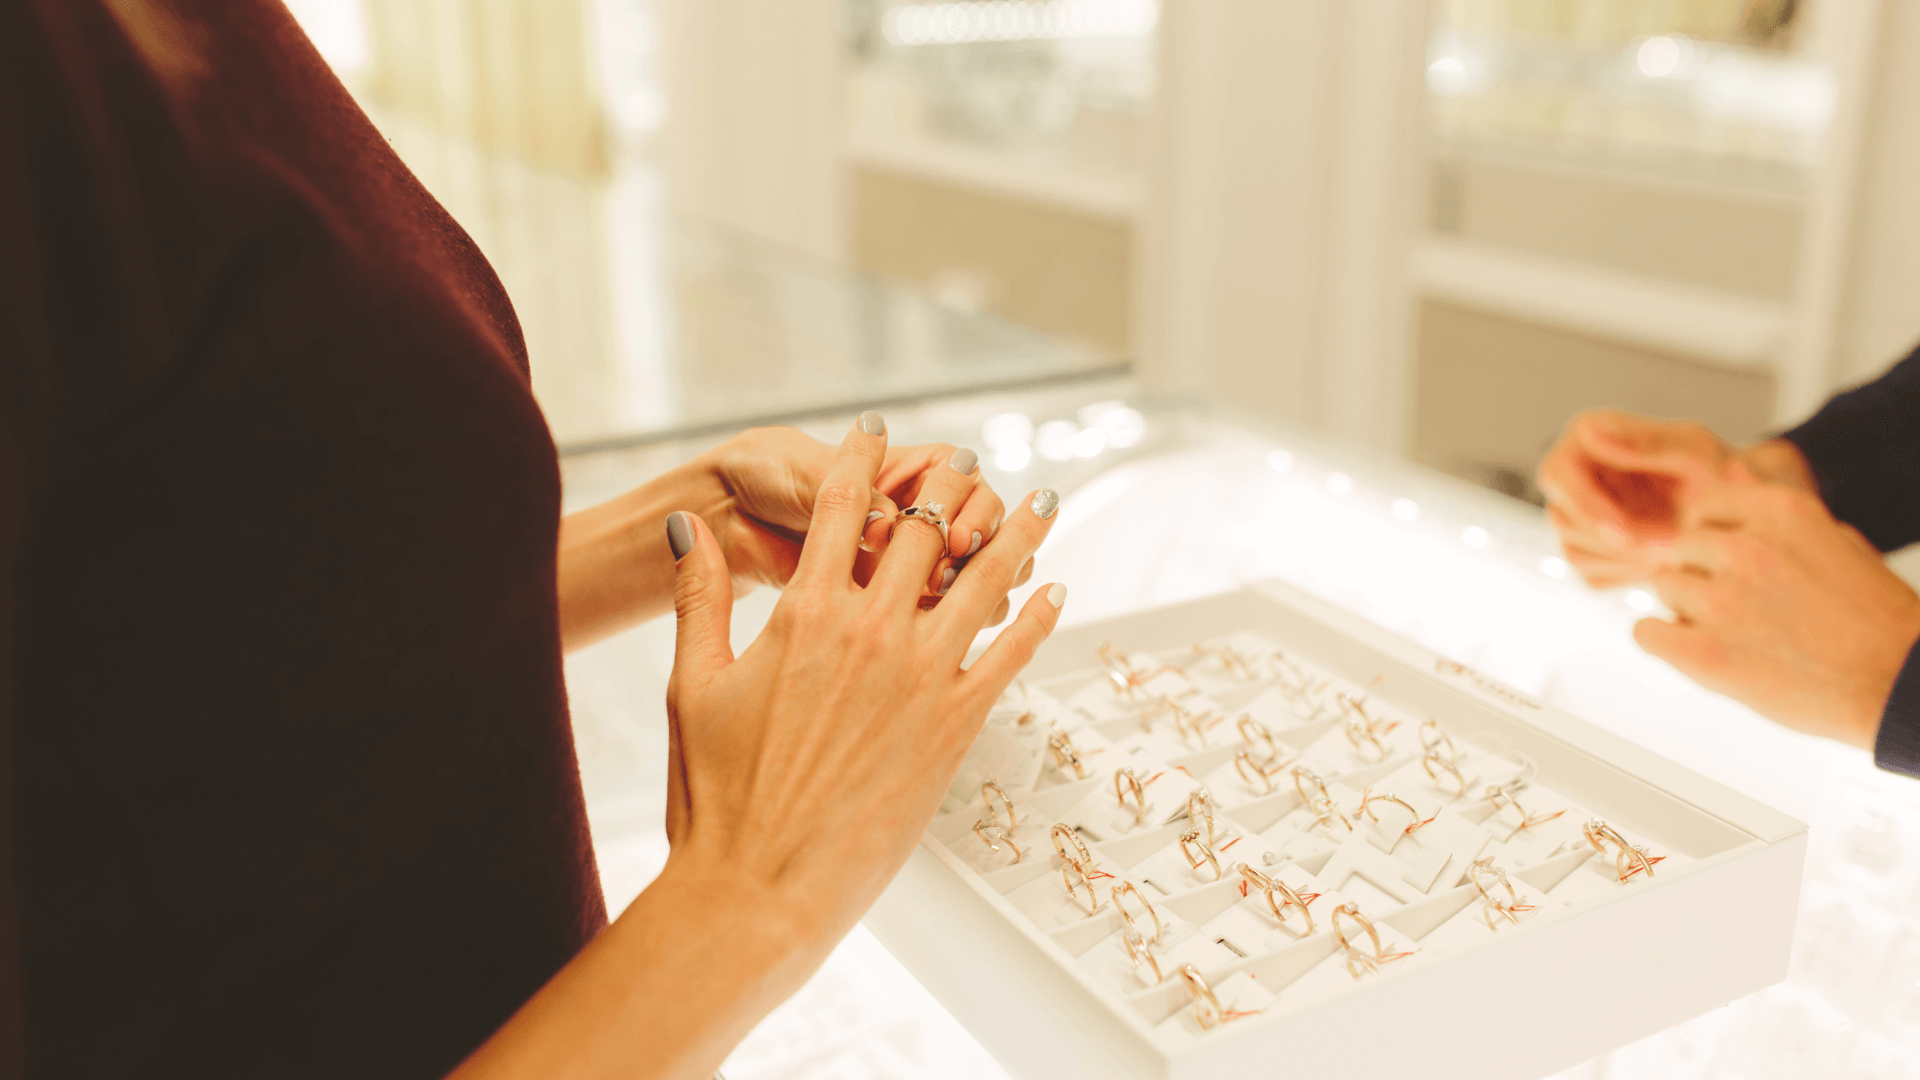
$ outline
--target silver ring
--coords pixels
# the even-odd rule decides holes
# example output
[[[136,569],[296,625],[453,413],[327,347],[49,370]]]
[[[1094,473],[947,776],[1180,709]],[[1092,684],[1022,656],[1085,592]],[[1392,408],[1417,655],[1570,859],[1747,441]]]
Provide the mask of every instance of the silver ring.
[[[945,505],[935,501],[929,500],[923,504],[912,506],[898,512],[889,533],[889,539],[900,523],[909,519],[918,520],[937,527],[944,543],[949,542],[949,524],[944,516]]]

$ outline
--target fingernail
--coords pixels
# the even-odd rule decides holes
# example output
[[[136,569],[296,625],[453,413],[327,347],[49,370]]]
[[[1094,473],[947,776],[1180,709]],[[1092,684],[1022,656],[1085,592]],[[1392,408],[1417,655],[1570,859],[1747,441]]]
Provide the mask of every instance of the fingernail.
[[[1047,599],[1057,610],[1063,607],[1067,594],[1067,587],[1061,583],[1054,583],[1047,589]]]
[[[1056,491],[1050,488],[1043,488],[1036,492],[1031,500],[1030,507],[1035,516],[1043,521],[1051,518],[1057,510],[1059,502],[1059,497]]]
[[[957,576],[957,568],[950,566],[943,571],[940,585],[937,591],[939,595],[947,595]]]
[[[981,531],[973,531],[971,535],[971,545],[966,554],[969,556],[979,551],[983,543],[983,537]]]
[[[867,516],[866,521],[868,525],[886,516],[884,511],[876,510],[871,510]]]
[[[868,410],[859,415],[858,424],[860,430],[869,435],[880,436],[886,434],[886,427],[884,419],[878,411]]]
[[[683,512],[674,512],[666,519],[666,527],[669,544],[676,562],[683,558],[695,546],[695,534],[689,517]]]
[[[950,467],[955,471],[964,475],[971,474],[976,468],[978,459],[976,454],[973,450],[966,448],[961,448],[956,450],[949,460]]]

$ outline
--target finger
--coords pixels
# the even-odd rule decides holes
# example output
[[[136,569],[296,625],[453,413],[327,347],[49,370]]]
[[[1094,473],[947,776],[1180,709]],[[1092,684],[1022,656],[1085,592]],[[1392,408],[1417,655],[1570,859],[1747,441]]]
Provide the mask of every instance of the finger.
[[[1596,463],[1626,472],[1656,473],[1690,484],[1705,484],[1719,479],[1727,451],[1725,444],[1704,425],[1691,421],[1660,421],[1613,411],[1592,413],[1593,420],[1580,428],[1581,445]]]
[[[1718,590],[1723,587],[1702,571],[1684,568],[1671,568],[1654,574],[1648,583],[1660,600],[1684,622],[1695,624],[1711,621],[1715,608],[1714,599]]]
[[[1621,558],[1617,554],[1597,552],[1570,541],[1563,541],[1562,550],[1568,562],[1580,573],[1583,580],[1592,588],[1603,589],[1644,580],[1658,568],[1643,559]]]
[[[1635,640],[1646,652],[1667,662],[1683,673],[1698,680],[1710,672],[1720,648],[1717,638],[1710,632],[1697,626],[1648,617],[1636,623],[1633,631]]]
[[[994,527],[1004,513],[1004,505],[991,486],[982,479],[978,479],[968,498],[952,518],[949,549],[951,555],[963,558],[978,552],[992,535]],[[954,452],[946,466],[970,476],[977,473],[977,457],[972,449],[960,448]]]
[[[931,523],[914,518],[899,520],[869,588],[878,603],[893,605],[902,610],[909,610],[928,589],[937,563],[948,554],[950,527],[945,534]],[[952,458],[927,472],[921,487],[917,505],[939,508],[937,512],[948,520],[965,502],[977,483],[978,471],[975,467],[964,473],[954,468]]]
[[[1877,559],[1885,557],[1883,553],[1859,530],[1850,524],[1843,522],[1835,522],[1847,539],[1852,543],[1864,554],[1869,554]]]
[[[1031,578],[1034,568],[1034,559],[1029,558],[1022,566],[1013,583],[1015,588],[1025,584]]]
[[[858,546],[861,553],[876,555],[884,552],[891,523],[898,512],[898,505],[882,492],[875,490],[870,495],[870,506]]]
[[[1051,488],[1039,489],[1010,514],[998,534],[965,564],[936,617],[947,623],[942,631],[950,643],[964,647],[987,621],[990,613],[1009,594],[1021,566],[1032,556],[1053,525],[1059,503],[1058,494]]]
[[[794,579],[796,585],[848,582],[858,551],[858,542],[871,523],[874,482],[884,457],[886,445],[885,422],[878,412],[870,410],[861,414],[843,439],[838,459],[815,493],[813,514]]]
[[[670,690],[668,711],[669,727],[669,743],[668,788],[665,818],[665,826],[670,846],[678,845],[685,834],[691,815],[682,744],[682,734],[674,701],[675,696]]]
[[[1609,493],[1597,483],[1597,465],[1587,448],[1586,428],[1597,422],[1595,413],[1583,413],[1573,419],[1537,470],[1537,481],[1551,508],[1559,512],[1555,519],[1556,527],[1591,534],[1593,540],[1624,548],[1631,543],[1625,518]]]
[[[993,610],[983,626],[987,628],[1000,625],[1006,618],[1010,610],[1010,596],[1002,598]]]
[[[942,556],[937,561],[927,584],[927,590],[934,599],[945,596],[951,588],[957,576],[961,564],[952,557]]]
[[[1057,583],[1035,590],[1012,625],[1000,633],[982,655],[962,676],[960,681],[964,692],[977,699],[995,700],[1030,662],[1039,646],[1055,628],[1067,594],[1066,585]]]
[[[666,523],[669,545],[676,558],[674,605],[676,617],[676,643],[672,679],[681,686],[703,679],[734,662],[730,641],[730,620],[734,594],[729,568],[715,538],[698,516],[680,510],[669,515]]]
[[[1675,565],[1709,575],[1717,575],[1726,572],[1730,565],[1731,557],[1729,546],[1732,536],[1731,531],[1725,527],[1705,526],[1685,530],[1675,539],[1672,554]]]

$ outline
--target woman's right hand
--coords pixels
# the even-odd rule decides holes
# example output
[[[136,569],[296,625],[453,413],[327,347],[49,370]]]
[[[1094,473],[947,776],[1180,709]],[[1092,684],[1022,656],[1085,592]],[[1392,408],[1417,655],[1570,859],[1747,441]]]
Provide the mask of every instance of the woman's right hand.
[[[676,514],[678,648],[667,695],[673,742],[669,778],[668,831],[673,847],[666,877],[685,871],[773,899],[822,957],[876,899],[918,842],[990,708],[1056,624],[1065,587],[1037,589],[1016,619],[969,670],[961,660],[1051,526],[1057,498],[1045,490],[1013,509],[998,532],[961,570],[943,602],[927,611],[919,604],[931,571],[948,551],[936,528],[912,519],[902,521],[865,588],[855,582],[853,570],[873,488],[886,456],[886,439],[855,424],[817,495],[797,569],[761,635],[736,659],[728,641],[733,593],[726,561],[710,530],[693,514]],[[919,498],[958,508],[965,503],[979,477],[942,467],[929,471]]]

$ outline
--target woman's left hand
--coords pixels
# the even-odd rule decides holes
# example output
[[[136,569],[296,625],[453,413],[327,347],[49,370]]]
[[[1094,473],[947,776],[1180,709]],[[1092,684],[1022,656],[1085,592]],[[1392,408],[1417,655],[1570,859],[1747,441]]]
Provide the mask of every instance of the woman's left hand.
[[[793,575],[814,510],[815,497],[838,452],[793,428],[759,428],[744,432],[689,463],[618,498],[567,517],[561,522],[557,575],[562,643],[570,652],[666,611],[672,601],[674,562],[662,538],[664,517],[675,509],[691,508],[709,523],[727,563],[737,596],[760,584],[783,588]],[[889,449],[874,484],[863,552],[853,567],[854,580],[865,585],[885,548],[898,509],[915,504],[929,478],[944,470],[966,477],[964,495],[943,508],[949,524],[947,548],[932,570],[923,591],[922,606],[936,605],[968,558],[995,535],[1005,514],[1002,501],[980,475],[974,452],[940,443]],[[1015,585],[1024,584],[1032,572],[1031,561],[1019,571]],[[989,621],[997,625],[1008,612],[1004,600]],[[885,426],[877,413],[867,413],[874,425]]]
[[[783,586],[791,579],[814,508],[814,497],[835,461],[838,448],[821,443],[792,428],[759,428],[737,436],[701,459],[725,492],[725,502],[714,517],[705,515],[722,547],[738,593],[757,585]],[[963,504],[945,507],[949,527],[949,549],[935,570],[927,592],[938,595],[943,572],[976,551],[998,531],[1005,505],[979,474],[975,452],[941,443],[889,449],[875,484],[865,545],[873,550],[856,562],[855,577],[864,584],[886,542],[895,515],[901,507],[913,505],[933,470],[947,467],[975,479]]]

